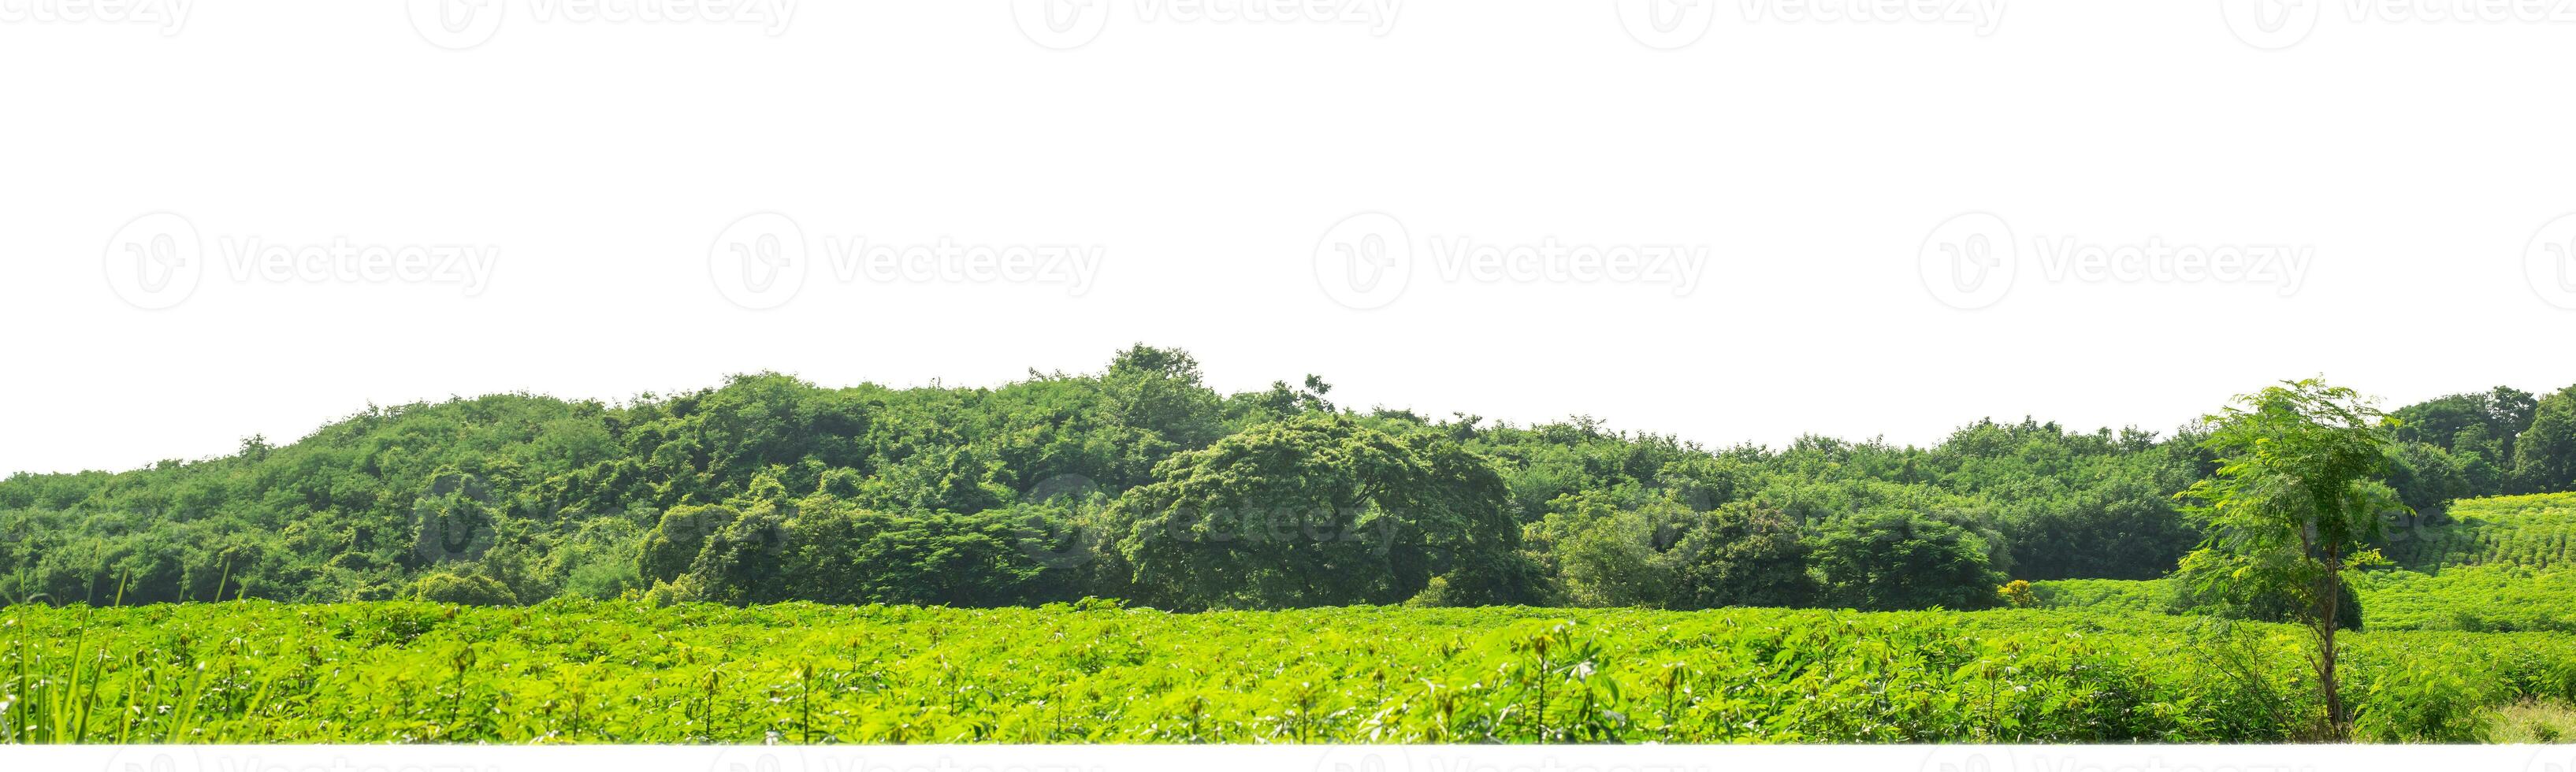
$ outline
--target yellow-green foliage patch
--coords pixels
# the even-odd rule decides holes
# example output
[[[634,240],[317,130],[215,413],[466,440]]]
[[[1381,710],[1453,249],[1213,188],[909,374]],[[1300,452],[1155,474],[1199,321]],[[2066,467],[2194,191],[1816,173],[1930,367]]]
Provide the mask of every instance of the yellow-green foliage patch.
[[[2385,554],[2404,568],[2427,572],[2455,566],[2519,566],[2531,568],[2559,568],[2576,563],[2576,492],[2469,499],[2456,502],[2446,512],[2447,522],[2422,524],[2402,523],[2390,529]]]
[[[2576,567],[2537,569],[2515,565],[2450,567],[2432,575],[2407,570],[2362,572],[2354,575],[2355,588],[2360,592],[2366,626],[2372,629],[2426,629],[2482,632],[2543,631],[2576,632]]]

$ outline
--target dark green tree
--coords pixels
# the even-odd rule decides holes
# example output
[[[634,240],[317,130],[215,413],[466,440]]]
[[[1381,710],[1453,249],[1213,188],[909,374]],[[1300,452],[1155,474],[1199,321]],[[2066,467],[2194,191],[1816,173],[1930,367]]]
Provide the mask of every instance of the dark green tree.
[[[2576,385],[2539,399],[2528,428],[2514,442],[2515,476],[2523,492],[2555,492],[2576,489]]]
[[[1863,610],[1904,610],[1934,608],[1975,609],[1996,604],[1996,588],[2005,581],[2005,574],[1991,567],[1986,541],[1963,527],[1927,515],[1899,510],[1879,510],[1846,517],[1826,525],[1815,539],[1811,555],[1828,601]]]
[[[1134,584],[1149,602],[1180,608],[1263,608],[1399,602],[1418,594],[1443,565],[1453,569],[1509,554],[1517,546],[1515,530],[1504,513],[1504,488],[1488,463],[1441,436],[1426,432],[1389,434],[1350,416],[1311,414],[1253,427],[1202,450],[1182,453],[1158,466],[1154,482],[1128,491],[1111,506],[1117,550],[1132,570]]]

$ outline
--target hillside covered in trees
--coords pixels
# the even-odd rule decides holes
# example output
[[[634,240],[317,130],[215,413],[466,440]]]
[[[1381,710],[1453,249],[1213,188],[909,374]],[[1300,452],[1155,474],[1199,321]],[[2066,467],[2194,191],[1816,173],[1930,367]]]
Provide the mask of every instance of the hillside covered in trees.
[[[751,603],[790,601],[1000,606],[1105,598],[1175,610],[1363,604],[1633,606],[1680,609],[1751,605],[1903,609],[1992,605],[2006,580],[2145,579],[2167,575],[2201,535],[2173,496],[2214,471],[2196,429],[2071,432],[2053,423],[1975,421],[1929,449],[1806,436],[1784,448],[1708,448],[1660,435],[1612,430],[1588,417],[1527,427],[1336,405],[1320,377],[1235,395],[1208,389],[1187,352],[1135,346],[1096,374],[1039,373],[995,388],[825,388],[777,374],[741,375],[714,389],[613,404],[513,394],[366,410],[287,446],[252,438],[234,455],[118,473],[16,474],[0,484],[0,590],[11,599],[119,605],[242,597],[315,602],[412,598],[483,604],[530,604],[561,596]],[[2425,519],[2461,497],[2576,490],[2576,386],[2542,396],[2503,387],[2393,409],[2390,486]]]

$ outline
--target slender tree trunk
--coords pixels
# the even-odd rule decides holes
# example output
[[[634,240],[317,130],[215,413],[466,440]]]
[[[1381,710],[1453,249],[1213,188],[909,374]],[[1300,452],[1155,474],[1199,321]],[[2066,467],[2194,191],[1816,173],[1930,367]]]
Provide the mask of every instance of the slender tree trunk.
[[[2319,671],[2331,736],[2337,740],[2349,739],[2349,717],[2340,695],[2337,662],[2338,649],[2336,639],[2339,626],[2339,614],[2342,589],[2339,582],[2340,558],[2338,551],[2330,548],[2326,552],[2324,586],[2319,594],[2323,606],[2321,610]]]

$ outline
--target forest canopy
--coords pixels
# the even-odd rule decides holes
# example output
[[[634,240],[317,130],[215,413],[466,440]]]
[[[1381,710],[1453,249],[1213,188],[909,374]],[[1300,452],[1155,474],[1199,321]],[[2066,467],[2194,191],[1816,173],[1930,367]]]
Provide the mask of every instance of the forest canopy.
[[[116,473],[17,474],[0,483],[0,589],[9,599],[108,605],[256,597],[300,602],[415,598],[489,605],[530,604],[561,596],[750,604],[791,600],[1000,607],[1097,598],[1179,610],[1376,604],[1629,606],[1680,609],[1749,605],[1889,609],[1993,605],[2006,580],[2162,578],[2203,538],[2203,526],[2174,497],[2216,470],[2203,427],[2073,431],[2050,422],[1975,420],[1929,448],[1809,436],[1782,447],[1706,447],[1666,435],[1613,430],[1589,416],[1528,426],[1336,405],[1319,376],[1229,395],[1207,387],[1190,353],[1136,345],[1093,374],[1039,373],[993,388],[827,388],[775,373],[735,376],[716,388],[612,404],[514,393],[366,410],[287,445],[251,437],[232,455]],[[2576,386],[2540,396],[2504,387],[2391,409],[2388,486],[2424,518],[2458,498],[2576,489]]]

